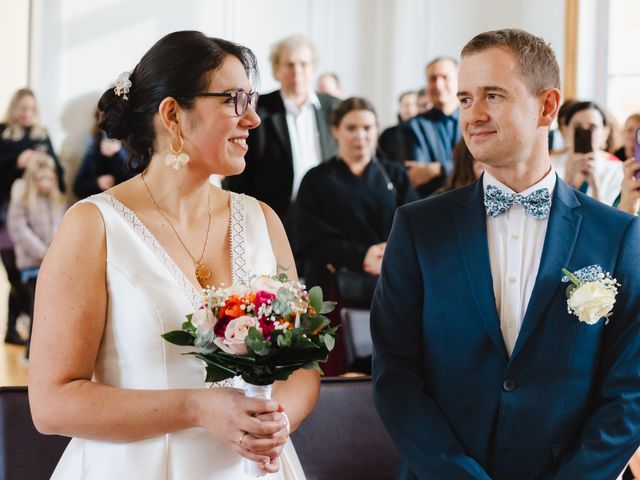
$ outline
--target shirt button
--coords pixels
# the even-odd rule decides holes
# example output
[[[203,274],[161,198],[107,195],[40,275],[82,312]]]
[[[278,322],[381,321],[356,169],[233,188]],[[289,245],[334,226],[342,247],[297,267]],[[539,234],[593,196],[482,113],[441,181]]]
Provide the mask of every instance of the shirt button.
[[[515,328],[514,327],[514,323],[513,322],[509,322],[508,324],[508,328],[511,329]]]
[[[504,391],[509,392],[513,391],[515,389],[516,385],[515,381],[510,378],[508,378],[503,381],[502,387]]]
[[[520,238],[519,235],[514,233],[514,234],[511,235],[511,238],[514,240],[518,240]]]
[[[511,276],[510,278],[509,276],[508,282],[512,284],[516,283],[517,279],[515,277]]]

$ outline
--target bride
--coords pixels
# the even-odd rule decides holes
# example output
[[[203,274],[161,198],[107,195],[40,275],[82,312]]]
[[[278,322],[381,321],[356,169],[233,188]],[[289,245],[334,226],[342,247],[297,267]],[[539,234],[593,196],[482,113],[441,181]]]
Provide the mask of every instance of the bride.
[[[243,171],[249,131],[261,123],[255,112],[258,94],[251,91],[251,80],[257,74],[255,56],[246,47],[186,30],[166,35],[146,53],[131,74],[125,74],[100,98],[101,126],[110,137],[123,140],[143,164],[143,174],[78,204],[67,213],[43,263],[39,276],[30,363],[29,394],[34,423],[40,432],[73,436],[52,478],[73,479],[243,479],[242,457],[258,462],[268,478],[289,479],[305,478],[288,436],[313,409],[320,389],[317,373],[300,369],[286,381],[274,384],[272,400],[244,397],[239,380],[206,388],[202,362],[160,338],[161,333],[180,328],[185,316],[200,306],[200,286],[244,282],[253,275],[278,273],[279,268],[295,278],[293,257],[281,222],[270,208],[252,198],[221,190],[208,183],[209,174],[234,175]]]

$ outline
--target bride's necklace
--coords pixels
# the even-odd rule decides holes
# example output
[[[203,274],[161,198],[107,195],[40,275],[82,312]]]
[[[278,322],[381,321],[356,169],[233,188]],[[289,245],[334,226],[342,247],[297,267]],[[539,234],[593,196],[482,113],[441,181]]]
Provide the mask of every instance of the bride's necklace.
[[[209,280],[212,273],[211,267],[207,264],[202,262],[203,257],[205,252],[208,239],[211,221],[210,197],[211,189],[208,190],[208,222],[205,239],[201,254],[197,260],[195,258],[188,249],[175,228],[167,216],[157,203],[144,179],[144,171],[140,177],[153,204],[156,209],[167,222],[173,231],[182,246],[192,260],[195,268],[195,274],[198,281],[202,288],[206,288],[209,284]]]

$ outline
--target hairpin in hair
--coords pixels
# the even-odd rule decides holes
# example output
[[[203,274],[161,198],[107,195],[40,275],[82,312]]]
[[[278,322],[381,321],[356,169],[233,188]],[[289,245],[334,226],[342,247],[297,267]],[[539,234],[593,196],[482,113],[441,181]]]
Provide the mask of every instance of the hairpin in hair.
[[[118,96],[122,96],[124,100],[128,100],[128,94],[132,85],[132,84],[129,78],[131,72],[122,72],[114,83],[114,93]]]

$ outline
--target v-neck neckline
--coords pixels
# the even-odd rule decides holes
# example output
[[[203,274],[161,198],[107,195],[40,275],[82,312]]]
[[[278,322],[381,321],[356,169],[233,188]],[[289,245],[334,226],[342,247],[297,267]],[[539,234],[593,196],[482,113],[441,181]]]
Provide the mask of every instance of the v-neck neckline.
[[[171,275],[182,288],[184,293],[190,300],[195,309],[202,305],[202,288],[195,286],[146,225],[141,220],[135,212],[110,193],[98,194],[104,197],[125,220],[147,248],[156,256]],[[236,268],[238,252],[244,255],[244,246],[239,252],[236,244],[240,243],[236,237],[238,229],[234,226],[234,222],[241,223],[243,211],[239,217],[233,210],[238,210],[237,206],[240,202],[233,192],[229,192],[229,225],[228,229],[231,240],[230,256],[232,280],[232,284],[238,280]]]

